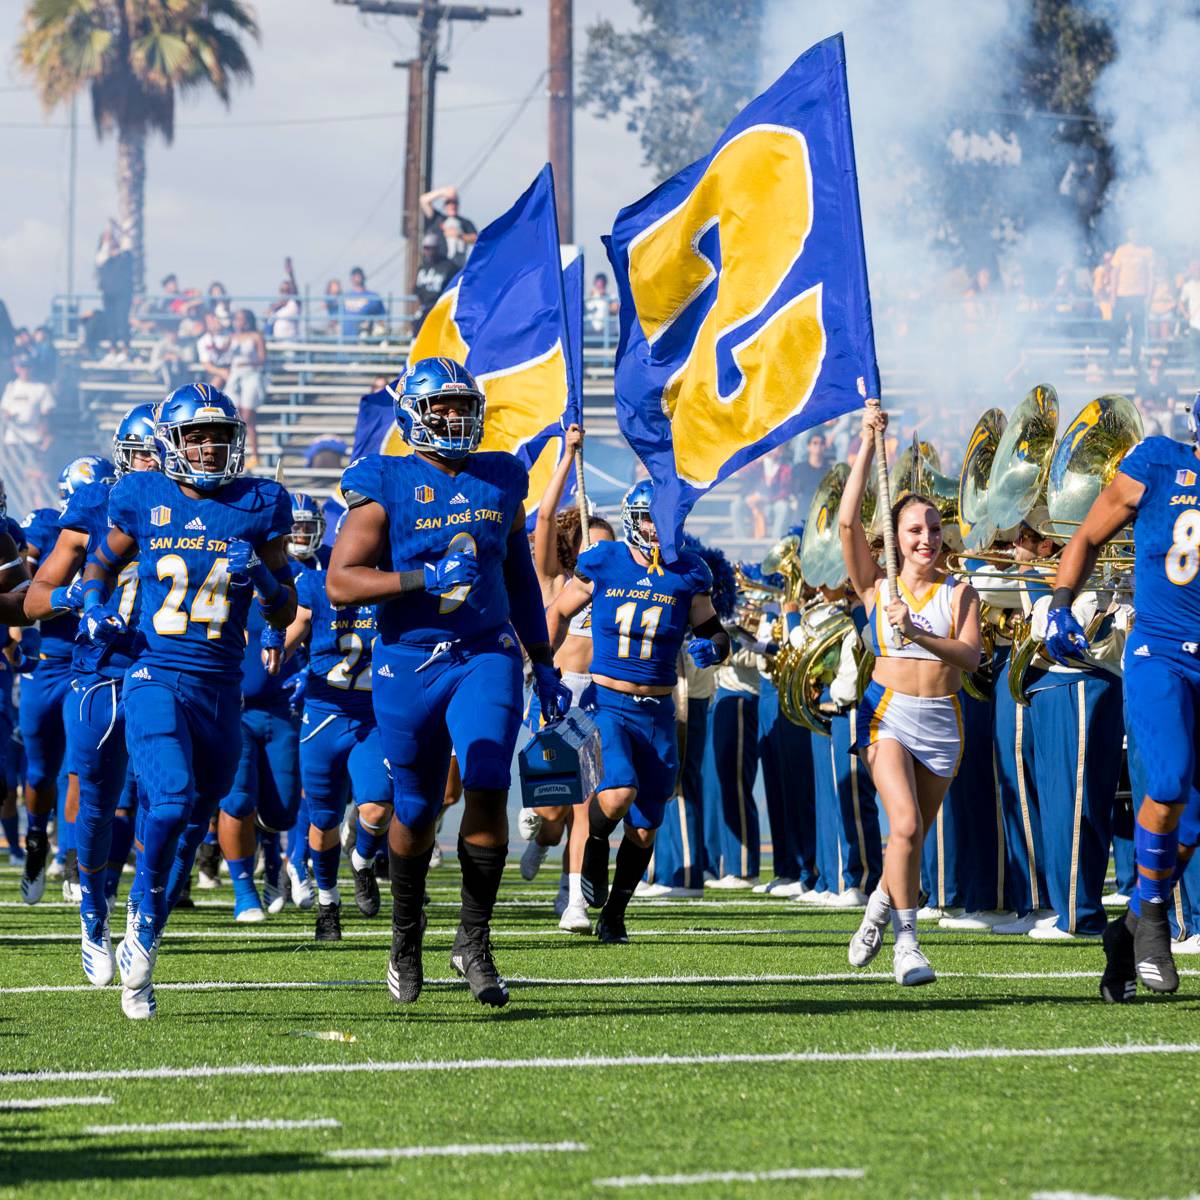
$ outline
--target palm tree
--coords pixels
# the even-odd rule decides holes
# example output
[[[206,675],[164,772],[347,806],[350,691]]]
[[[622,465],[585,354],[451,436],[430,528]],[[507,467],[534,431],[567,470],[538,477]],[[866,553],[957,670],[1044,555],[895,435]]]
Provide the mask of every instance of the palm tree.
[[[116,131],[117,147],[118,221],[132,242],[135,291],[144,290],[145,147],[148,134],[157,130],[169,144],[173,140],[176,94],[210,86],[228,107],[232,80],[252,78],[252,69],[241,39],[243,35],[260,38],[254,10],[241,0],[29,0],[17,53],[18,66],[30,77],[47,112],[70,101],[86,88],[90,90],[94,123],[98,138]]]

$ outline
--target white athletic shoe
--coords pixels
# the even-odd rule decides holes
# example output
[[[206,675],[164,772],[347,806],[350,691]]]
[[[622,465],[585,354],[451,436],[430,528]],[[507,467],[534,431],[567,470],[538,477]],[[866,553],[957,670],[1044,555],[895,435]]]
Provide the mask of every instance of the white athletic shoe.
[[[1005,923],[1013,919],[1014,914],[1005,912],[991,911],[972,911],[956,917],[944,917],[939,920],[939,926],[946,929],[972,932],[989,931],[999,924]]]
[[[533,841],[541,829],[543,822],[542,816],[532,809],[523,807],[519,812],[517,824],[519,833],[523,840]]]
[[[209,874],[202,869],[197,872],[197,886],[199,890],[213,890],[218,889],[222,886],[219,874],[215,876]]]
[[[885,926],[876,923],[866,915],[852,938],[848,950],[848,959],[851,966],[858,967],[865,967],[876,957],[882,946]]]
[[[99,940],[93,940],[89,935],[88,920],[81,916],[81,943],[83,971],[89,983],[97,987],[106,987],[112,982],[116,969],[116,958],[107,919],[102,923]]]
[[[20,882],[20,892],[23,902],[29,905],[37,904],[44,896],[48,870],[44,868],[33,879],[29,879],[23,873]]]
[[[812,889],[801,881],[797,880],[782,885],[772,891],[772,895],[783,898],[796,899],[811,893]]]
[[[527,881],[531,881],[535,879],[551,847],[540,845],[537,841],[530,840],[527,844],[520,858],[520,873],[522,878]]]
[[[122,941],[117,951],[117,963],[124,988],[139,992],[150,984],[162,935],[151,937],[149,922],[139,916],[135,918],[132,929]]]
[[[1090,933],[1079,931],[1073,933],[1061,929],[1055,924],[1049,925],[1036,925],[1026,935],[1035,940],[1098,940],[1102,937],[1101,933]]]
[[[645,884],[642,890],[634,892],[636,896],[646,899],[677,898],[701,898],[704,894],[703,888],[692,888],[680,887],[659,883]]]
[[[727,874],[715,879],[705,881],[705,887],[720,890],[751,890],[757,882],[758,876],[743,877],[732,874]]]
[[[316,899],[316,892],[311,879],[307,873],[302,877],[296,869],[290,860],[285,864],[290,884],[292,901],[299,909],[307,911],[313,907]]]
[[[833,896],[829,903],[831,907],[848,908],[865,908],[868,901],[867,894],[860,888],[850,888]]]
[[[122,1011],[127,1018],[134,1020],[145,1020],[154,1018],[156,1014],[156,1000],[152,983],[147,983],[144,987],[137,989],[123,987],[121,1001]]]
[[[47,865],[45,870],[46,878],[53,880],[61,880],[65,875],[65,867],[63,863],[56,858],[52,858]]]
[[[261,893],[263,904],[268,914],[276,915],[283,911],[286,905],[288,897],[286,892],[279,885],[264,884]]]
[[[962,917],[965,913],[965,909],[961,907],[941,907],[936,905],[929,904],[919,909],[916,915],[918,920],[934,920],[939,921],[944,918]]]
[[[1130,902],[1130,896],[1119,891],[1115,891],[1104,895],[1101,899],[1101,903],[1103,907],[1127,907]]]
[[[560,916],[559,927],[564,931],[581,934],[590,934],[592,928],[586,903],[581,900],[573,904],[568,904]]]
[[[62,886],[62,897],[63,901],[74,905],[79,905],[82,901],[82,892],[81,885],[66,878],[64,878]]]
[[[897,983],[903,986],[916,986],[936,982],[936,976],[929,962],[916,943],[901,943],[894,946],[893,961],[894,976]]]
[[[1173,954],[1182,955],[1200,955],[1200,932],[1181,940],[1171,942],[1171,949]]]
[[[444,862],[444,854],[439,842],[435,840],[432,849],[429,866],[431,870],[442,867]]]
[[[640,898],[655,897],[661,895],[666,886],[648,881],[644,879],[639,881],[634,890],[633,897]]]
[[[554,908],[555,915],[561,917],[569,905],[570,897],[569,879],[565,873],[560,876],[560,882],[558,890],[555,897]]]
[[[783,888],[796,882],[796,881],[790,878],[777,876],[764,883],[760,883],[754,886],[752,892],[759,894],[776,894]]]
[[[243,923],[252,924],[261,923],[266,920],[266,913],[262,907],[257,905],[252,905],[234,913],[234,919],[236,923]]]
[[[1057,920],[1057,914],[1049,910],[1034,910],[1013,920],[993,926],[992,931],[1002,935],[1028,934],[1033,928],[1041,926],[1053,926]]]

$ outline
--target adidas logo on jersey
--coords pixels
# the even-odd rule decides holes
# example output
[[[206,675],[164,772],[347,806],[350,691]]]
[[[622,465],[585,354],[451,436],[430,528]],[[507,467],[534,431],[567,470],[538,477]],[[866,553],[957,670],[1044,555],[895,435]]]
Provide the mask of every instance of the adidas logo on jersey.
[[[641,587],[648,587],[652,586],[651,579],[647,576],[639,580],[636,586]]]
[[[388,664],[384,664],[380,668],[377,673],[379,677],[386,678],[393,678],[393,674]]]
[[[470,499],[460,492],[453,496],[449,502],[451,504],[470,504]]]
[[[206,531],[206,526],[199,517],[195,517],[185,525],[185,531]]]
[[[1139,646],[1134,652],[1134,656],[1141,657],[1149,657],[1151,654],[1149,647],[1143,644]]]
[[[152,677],[148,669],[144,667],[142,667],[132,673],[132,679],[150,680]]]

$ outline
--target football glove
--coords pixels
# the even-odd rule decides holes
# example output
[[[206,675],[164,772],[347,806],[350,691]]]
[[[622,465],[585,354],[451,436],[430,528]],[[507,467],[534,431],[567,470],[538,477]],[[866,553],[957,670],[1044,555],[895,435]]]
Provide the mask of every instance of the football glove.
[[[561,681],[560,671],[552,665],[534,663],[532,667],[535,688],[543,717],[547,723],[565,716],[572,704],[571,690]]]
[[[697,667],[706,667],[715,666],[720,660],[720,655],[714,642],[708,638],[694,637],[688,643],[686,649]]]
[[[268,624],[262,630],[260,636],[260,643],[263,650],[283,649],[286,636],[286,630],[276,628]]]
[[[289,710],[293,716],[299,716],[303,709],[308,679],[308,670],[302,670],[293,675],[283,683],[283,689],[288,698]]]
[[[103,607],[96,607],[84,616],[81,623],[89,640],[94,644],[101,647],[109,646],[127,632],[127,625],[119,613],[110,611]]]
[[[1085,632],[1075,617],[1070,607],[1062,606],[1048,610],[1046,627],[1045,646],[1047,654],[1058,663],[1068,666],[1068,659],[1089,651],[1090,647]]]
[[[460,587],[472,585],[478,577],[479,569],[475,553],[463,550],[456,550],[434,563],[424,563],[425,589],[432,595],[443,596]]]
[[[77,579],[68,586],[54,588],[51,594],[50,601],[53,608],[57,611],[71,611],[82,610],[84,603],[84,586],[82,580]]]

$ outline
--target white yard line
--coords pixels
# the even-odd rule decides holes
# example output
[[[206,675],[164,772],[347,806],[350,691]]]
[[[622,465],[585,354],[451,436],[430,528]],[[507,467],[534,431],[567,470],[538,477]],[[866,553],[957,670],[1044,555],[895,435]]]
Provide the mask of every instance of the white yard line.
[[[632,987],[643,986],[753,984],[777,985],[867,981],[892,982],[892,972],[859,971],[797,974],[658,975],[597,977],[532,977],[506,976],[507,982],[514,985],[556,987]],[[357,979],[353,980],[270,981],[204,981],[155,983],[156,991],[325,990],[377,988],[385,985],[382,979]],[[939,979],[978,979],[996,981],[1049,981],[1099,978],[1096,971],[998,972],[940,972]],[[0,995],[19,995],[73,993],[112,996],[113,992],[86,984],[70,985],[37,985],[0,987]],[[463,985],[459,977],[425,977],[425,985]],[[1180,969],[1180,976],[1200,976],[1200,969]]]
[[[700,1184],[812,1179],[863,1179],[866,1171],[859,1169],[825,1168],[787,1168],[760,1172],[730,1171],[692,1174],[644,1175],[624,1176],[594,1179],[591,1186],[609,1188],[647,1187],[654,1186],[683,1186]]]
[[[548,1143],[525,1142],[492,1144],[454,1144],[438,1146],[422,1146],[387,1148],[350,1148],[325,1151],[325,1157],[345,1161],[371,1161],[389,1159],[410,1159],[432,1157],[446,1157],[495,1156],[517,1154],[587,1151],[588,1145],[568,1141]]]
[[[153,1124],[92,1125],[85,1127],[84,1134],[101,1136],[127,1134],[146,1134],[176,1132],[272,1131],[311,1129],[341,1129],[341,1122],[330,1118],[314,1119],[259,1119],[204,1122],[169,1122]]]
[[[394,1073],[449,1073],[463,1071],[494,1071],[567,1070],[588,1068],[725,1066],[730,1065],[789,1065],[849,1063],[962,1062],[985,1060],[1024,1060],[1183,1055],[1200,1055],[1200,1042],[1184,1043],[1135,1043],[1066,1047],[953,1047],[918,1050],[876,1049],[858,1052],[817,1051],[697,1055],[668,1055],[590,1056],[500,1059],[494,1058],[447,1060],[279,1064],[265,1063],[216,1066],[202,1064],[186,1067],[158,1067],[112,1070],[12,1072],[0,1074],[0,1084],[267,1076]]]
[[[630,930],[631,939],[666,936],[707,937],[747,936],[840,935],[850,936],[855,930],[748,928],[664,928],[642,929],[636,927]],[[298,927],[291,930],[256,930],[246,927],[223,930],[195,930],[176,927],[166,929],[164,940],[229,939],[251,942],[261,940],[290,940],[312,944],[312,932],[306,927]],[[581,936],[560,930],[556,924],[536,929],[518,929],[492,928],[492,941],[505,941],[509,939],[553,937],[562,940],[579,941]],[[37,934],[22,933],[18,934],[0,934],[0,944],[31,942],[79,942],[79,933],[57,933]],[[391,939],[390,927],[380,929],[343,931],[343,939]],[[426,936],[455,936],[458,927],[431,928],[425,930]]]
[[[64,1107],[109,1105],[113,1102],[111,1097],[100,1095],[94,1096],[75,1096],[47,1097],[31,1099],[20,1099],[0,1100],[0,1112],[24,1110],[44,1109]]]

